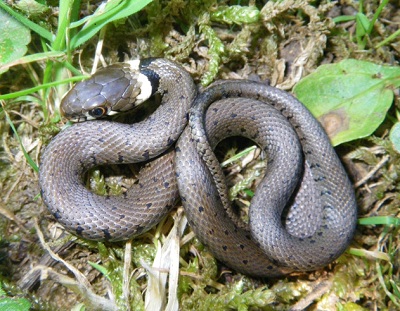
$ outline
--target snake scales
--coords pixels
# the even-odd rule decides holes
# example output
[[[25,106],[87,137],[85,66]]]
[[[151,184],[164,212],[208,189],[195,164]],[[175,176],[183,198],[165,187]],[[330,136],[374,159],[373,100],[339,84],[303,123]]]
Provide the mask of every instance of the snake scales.
[[[356,220],[356,202],[351,184],[323,129],[303,105],[288,93],[263,84],[242,80],[219,81],[198,95],[190,75],[178,65],[165,59],[148,59],[113,65],[97,72],[91,79],[78,83],[63,99],[61,110],[66,117],[78,120],[101,117],[130,109],[139,104],[156,92],[162,95],[161,105],[154,113],[139,123],[125,124],[102,120],[77,123],[58,134],[45,149],[41,159],[39,179],[43,200],[56,219],[68,230],[87,239],[107,241],[125,240],[150,229],[168,213],[180,195],[190,224],[195,233],[217,258],[238,271],[253,276],[278,276],[292,271],[317,269],[337,258],[347,247],[353,236]],[[223,174],[212,150],[218,142],[229,136],[244,136],[256,142],[268,155],[267,172],[257,189],[249,211],[249,226],[232,220]],[[87,190],[82,181],[83,173],[93,166],[136,162],[147,161],[139,174],[137,183],[121,196],[98,196]]]

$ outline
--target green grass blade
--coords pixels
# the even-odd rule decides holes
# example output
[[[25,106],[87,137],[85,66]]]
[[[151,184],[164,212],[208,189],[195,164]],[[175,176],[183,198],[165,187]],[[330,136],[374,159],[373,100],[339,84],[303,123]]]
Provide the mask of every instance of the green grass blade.
[[[0,100],[4,100],[11,99],[30,94],[41,90],[47,88],[55,86],[66,83],[80,81],[88,77],[86,76],[75,76],[77,77],[73,77],[59,81],[52,82],[44,84],[31,88],[16,92],[2,95],[0,95]]]
[[[99,15],[99,10],[95,12],[92,16],[87,22],[83,29],[74,36],[71,40],[70,48],[75,49],[82,44],[91,38],[107,24],[110,22],[127,17],[139,11],[153,0],[124,1],[116,0],[110,0],[106,5],[103,12]]]
[[[7,123],[9,124],[17,139],[20,145],[22,151],[28,163],[32,168],[35,172],[38,172],[39,170],[37,165],[30,156],[27,152],[17,131],[13,123],[9,117],[8,113],[3,109],[3,111],[5,115]]]
[[[0,72],[4,70],[6,70],[12,67],[20,64],[24,64],[34,62],[45,60],[47,60],[50,58],[59,58],[65,56],[64,52],[53,51],[49,51],[49,52],[38,53],[22,57],[17,60],[14,61],[3,65],[4,66],[0,66]]]
[[[358,223],[361,225],[389,225],[400,226],[400,218],[388,216],[375,216],[377,217],[372,217],[362,218],[358,220]]]

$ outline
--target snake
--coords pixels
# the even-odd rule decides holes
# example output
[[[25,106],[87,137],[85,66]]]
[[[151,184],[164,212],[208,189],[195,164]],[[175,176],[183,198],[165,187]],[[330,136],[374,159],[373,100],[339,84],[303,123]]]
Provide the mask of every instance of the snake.
[[[189,73],[179,64],[163,58],[150,58],[114,64],[99,70],[87,80],[78,83],[61,99],[60,112],[67,118],[77,122],[58,133],[50,142],[42,153],[39,172],[39,184],[43,201],[56,220],[72,233],[85,239],[110,242],[128,240],[149,230],[162,220],[181,199],[189,224],[197,237],[217,259],[238,272],[255,277],[277,277],[297,271],[311,271],[324,267],[336,259],[346,250],[354,235],[357,217],[357,208],[354,190],[346,172],[322,127],[304,105],[289,93],[261,82],[245,80],[218,80],[200,92]],[[248,212],[249,221],[245,222],[233,214],[224,174],[213,150],[222,140],[234,136],[243,136],[257,144],[266,156],[266,172],[257,187]],[[86,188],[83,176],[89,169],[99,166],[142,162],[142,167],[137,176],[137,182],[120,195],[97,195]],[[109,116],[130,111],[155,95],[161,98],[159,108],[139,122],[123,123],[110,120]]]

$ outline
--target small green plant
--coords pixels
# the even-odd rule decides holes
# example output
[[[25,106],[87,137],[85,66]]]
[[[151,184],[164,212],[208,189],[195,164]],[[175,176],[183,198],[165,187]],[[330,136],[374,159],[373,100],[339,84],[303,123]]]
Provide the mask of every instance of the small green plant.
[[[364,50],[367,44],[369,36],[371,35],[375,23],[378,19],[386,5],[388,4],[389,0],[383,0],[380,4],[376,11],[371,20],[363,13],[363,6],[364,0],[359,0],[359,11],[354,15],[349,15],[339,16],[333,19],[335,23],[340,23],[350,21],[356,21],[356,39],[358,46],[359,50]],[[373,48],[378,48],[388,43],[393,40],[400,35],[400,30],[397,31],[379,43]]]

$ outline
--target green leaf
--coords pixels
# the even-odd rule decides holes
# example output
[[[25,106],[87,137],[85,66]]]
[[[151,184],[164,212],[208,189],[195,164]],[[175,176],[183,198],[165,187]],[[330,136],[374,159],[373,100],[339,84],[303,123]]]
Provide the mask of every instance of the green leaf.
[[[356,16],[356,25],[357,25],[356,29],[356,33],[357,37],[361,37],[365,35],[368,31],[370,27],[370,23],[368,19],[365,15],[361,13],[357,13]]]
[[[110,272],[105,267],[94,262],[88,261],[89,264],[94,268],[104,275],[109,281],[110,279]]]
[[[31,305],[29,301],[26,299],[22,298],[18,299],[14,299],[6,297],[7,298],[1,298],[0,301],[0,311],[26,311],[30,310]]]
[[[0,20],[2,21],[0,24],[0,65],[8,63],[18,59],[24,55],[27,51],[27,45],[31,40],[30,33],[29,29],[24,26],[16,20],[2,10],[0,10]]]
[[[0,1],[0,8],[9,14],[19,22],[30,29],[38,34],[42,37],[51,42],[53,37],[53,34],[44,28],[31,21],[24,16],[16,12],[5,4],[4,2]],[[2,15],[1,17],[2,25],[6,25],[7,23],[3,21],[7,21],[9,19],[3,19]]]
[[[369,62],[350,59],[334,64],[322,65],[313,73],[301,80],[294,88],[294,92],[298,99],[306,106],[325,128],[334,146],[346,142],[371,135],[382,122],[393,101],[393,88],[400,86],[400,68],[377,65]]]
[[[389,135],[389,138],[393,145],[393,147],[399,154],[400,152],[400,122],[397,122],[392,128]]]

